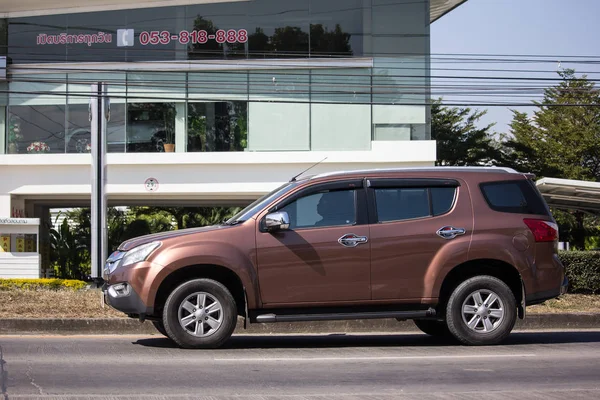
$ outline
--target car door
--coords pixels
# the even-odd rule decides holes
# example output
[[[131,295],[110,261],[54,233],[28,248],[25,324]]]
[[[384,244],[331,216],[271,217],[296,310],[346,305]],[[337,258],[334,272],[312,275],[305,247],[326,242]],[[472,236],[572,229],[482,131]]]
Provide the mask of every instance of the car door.
[[[370,255],[369,230],[366,206],[366,192],[363,186],[363,180],[347,181],[314,185],[301,191],[272,208],[288,213],[290,220],[290,229],[273,232],[267,232],[264,228],[265,213],[258,222],[257,246],[258,276],[262,301],[266,305],[299,305],[309,303],[331,303],[370,299]]]
[[[427,297],[441,267],[450,260],[457,265],[467,260],[469,246],[473,223],[469,194],[465,183],[455,179],[370,179],[368,193],[371,218],[370,238],[372,251],[371,269],[372,295],[374,300],[400,300],[408,302],[420,302]]]

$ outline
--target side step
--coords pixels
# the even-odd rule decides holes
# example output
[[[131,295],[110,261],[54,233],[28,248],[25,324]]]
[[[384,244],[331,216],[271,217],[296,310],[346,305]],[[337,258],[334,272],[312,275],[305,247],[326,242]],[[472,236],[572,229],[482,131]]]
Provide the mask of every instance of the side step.
[[[376,319],[395,318],[400,320],[405,319],[428,318],[434,317],[436,313],[434,309],[430,308],[429,310],[409,311],[396,311],[374,312],[348,313],[336,313],[314,314],[290,314],[282,315],[270,314],[258,315],[255,322],[262,323],[291,322],[312,321],[356,320],[361,319]]]

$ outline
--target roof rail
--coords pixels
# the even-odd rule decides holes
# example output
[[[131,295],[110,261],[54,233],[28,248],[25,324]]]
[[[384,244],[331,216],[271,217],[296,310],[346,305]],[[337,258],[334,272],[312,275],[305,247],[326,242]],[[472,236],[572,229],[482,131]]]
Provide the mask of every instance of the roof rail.
[[[352,170],[339,171],[323,173],[311,176],[310,179],[324,178],[324,177],[348,175],[353,174],[380,173],[388,173],[408,171],[423,172],[434,172],[439,170],[461,172],[467,171],[474,172],[484,172],[503,173],[518,174],[519,172],[511,168],[505,167],[485,166],[481,167],[477,166],[437,166],[433,167],[405,167],[378,169],[376,168],[372,169]]]

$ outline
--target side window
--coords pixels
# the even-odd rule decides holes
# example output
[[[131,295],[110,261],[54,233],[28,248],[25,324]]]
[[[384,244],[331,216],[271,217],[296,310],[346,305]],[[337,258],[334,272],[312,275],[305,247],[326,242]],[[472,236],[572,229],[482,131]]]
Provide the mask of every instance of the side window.
[[[493,210],[501,212],[531,214],[549,215],[549,212],[542,198],[527,180],[517,181],[486,183],[481,185],[481,189],[488,204]]]
[[[375,190],[375,195],[378,219],[379,222],[383,222],[398,221],[442,215],[448,213],[453,206],[456,194],[456,187],[441,187],[439,188],[384,188]]]
[[[351,225],[356,224],[356,192],[353,190],[344,190],[342,191],[327,191],[317,193],[300,198],[284,207],[280,210],[287,212],[290,218],[290,229],[310,228],[321,227]]]
[[[428,188],[385,188],[385,189],[375,189],[378,218],[380,222],[405,220],[410,219],[425,217],[430,215],[428,192]]]

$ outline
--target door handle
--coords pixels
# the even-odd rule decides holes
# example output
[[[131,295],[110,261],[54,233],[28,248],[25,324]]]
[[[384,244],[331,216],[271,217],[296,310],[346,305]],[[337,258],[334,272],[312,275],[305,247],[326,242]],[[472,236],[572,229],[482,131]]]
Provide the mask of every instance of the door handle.
[[[446,226],[441,228],[435,233],[439,236],[445,239],[453,239],[460,235],[464,235],[467,231],[463,228],[456,228],[452,226]]]
[[[338,239],[338,243],[345,247],[355,247],[359,245],[359,244],[363,244],[368,242],[368,238],[365,236],[360,236],[353,234],[346,234]]]

